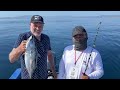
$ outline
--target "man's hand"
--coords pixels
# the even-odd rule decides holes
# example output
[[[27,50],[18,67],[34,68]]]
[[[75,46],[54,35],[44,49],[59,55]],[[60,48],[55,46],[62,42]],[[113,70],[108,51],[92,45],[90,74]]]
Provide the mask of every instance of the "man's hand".
[[[89,79],[89,77],[85,74],[83,73],[82,77],[80,78],[83,79]]]
[[[26,45],[26,40],[22,41],[20,45],[16,48],[12,48],[14,49],[10,52],[9,57],[10,62],[13,63],[17,60],[19,59],[17,58],[19,58],[21,54],[25,53],[26,49],[25,47]]]
[[[53,73],[54,79],[57,79],[57,73],[55,72]]]
[[[26,42],[28,41],[25,40],[23,41],[22,41],[18,48],[18,49],[21,53],[25,53],[26,49],[25,45],[26,47]]]

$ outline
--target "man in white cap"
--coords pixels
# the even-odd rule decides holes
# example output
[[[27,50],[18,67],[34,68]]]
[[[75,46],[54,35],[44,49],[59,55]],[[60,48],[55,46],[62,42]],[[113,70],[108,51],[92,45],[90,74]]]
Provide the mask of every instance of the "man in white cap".
[[[88,36],[86,31],[84,27],[80,26],[76,26],[73,30],[72,34],[73,40],[73,45],[72,45],[65,47],[61,60],[59,64],[59,72],[58,79],[98,79],[102,77],[104,73],[102,61],[100,53],[95,49],[89,46],[87,46],[87,44]]]

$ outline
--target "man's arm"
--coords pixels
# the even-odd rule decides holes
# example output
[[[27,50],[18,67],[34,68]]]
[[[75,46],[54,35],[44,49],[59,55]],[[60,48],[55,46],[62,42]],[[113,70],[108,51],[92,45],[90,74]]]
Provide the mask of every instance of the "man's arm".
[[[50,67],[53,73],[55,79],[57,79],[57,74],[55,68],[54,58],[53,54],[51,50],[49,50],[48,53],[48,58],[50,65]]]
[[[101,78],[104,74],[103,63],[102,62],[101,55],[98,53],[100,52],[98,52],[96,57],[94,61],[95,61],[94,64],[94,71],[90,74],[88,75],[90,79],[97,79]]]
[[[60,61],[59,66],[59,70],[58,79],[65,79],[65,65],[63,59],[63,57]]]
[[[12,48],[14,49],[10,52],[9,57],[10,62],[13,63],[17,60],[19,59],[17,58],[21,57],[19,56],[25,52],[25,48],[26,42],[25,40],[23,41],[22,41],[20,45],[16,48]]]

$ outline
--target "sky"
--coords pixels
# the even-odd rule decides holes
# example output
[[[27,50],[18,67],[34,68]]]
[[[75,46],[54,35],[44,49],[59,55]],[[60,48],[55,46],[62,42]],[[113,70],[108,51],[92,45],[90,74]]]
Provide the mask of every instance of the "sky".
[[[120,11],[0,11],[0,17],[14,17],[18,16],[31,15],[36,15],[37,14],[43,16],[93,16],[108,15],[120,15]]]

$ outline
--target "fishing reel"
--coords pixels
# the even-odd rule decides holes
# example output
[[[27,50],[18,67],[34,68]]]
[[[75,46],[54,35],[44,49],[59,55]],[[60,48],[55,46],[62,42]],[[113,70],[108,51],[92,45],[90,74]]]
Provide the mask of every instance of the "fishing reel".
[[[54,77],[52,71],[53,70],[48,69],[48,75],[47,79],[54,79]]]

